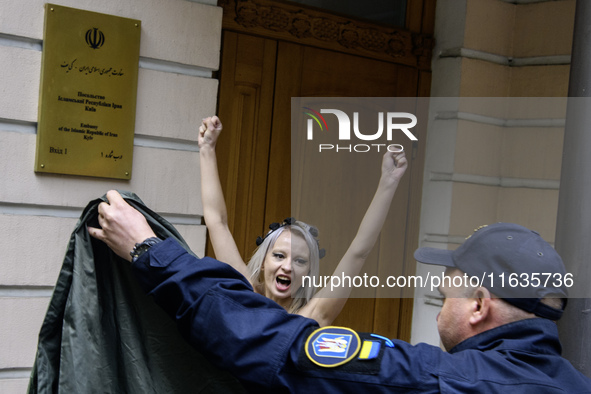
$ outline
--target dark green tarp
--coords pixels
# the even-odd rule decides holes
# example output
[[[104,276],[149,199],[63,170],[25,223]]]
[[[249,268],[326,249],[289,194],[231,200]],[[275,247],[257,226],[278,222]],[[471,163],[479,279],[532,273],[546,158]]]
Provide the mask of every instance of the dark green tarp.
[[[105,244],[91,237],[86,226],[98,226],[97,211],[99,203],[107,199],[103,197],[90,202],[84,210],[71,237],[61,270],[40,333],[36,357],[28,388],[29,393],[197,393],[226,393],[244,392],[242,386],[229,374],[216,368],[181,338],[173,321],[140,289],[132,275],[130,264],[116,256]],[[145,216],[155,233],[161,238],[174,237],[188,250],[186,243],[172,225],[146,207],[134,193],[121,192],[122,196]]]

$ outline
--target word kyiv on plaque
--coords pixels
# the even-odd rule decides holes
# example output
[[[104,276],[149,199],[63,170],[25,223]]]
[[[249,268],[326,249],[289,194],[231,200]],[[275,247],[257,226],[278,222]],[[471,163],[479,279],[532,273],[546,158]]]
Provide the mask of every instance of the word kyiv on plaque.
[[[141,25],[141,21],[50,4],[46,4],[35,168],[36,172],[54,173],[123,179],[131,179]]]

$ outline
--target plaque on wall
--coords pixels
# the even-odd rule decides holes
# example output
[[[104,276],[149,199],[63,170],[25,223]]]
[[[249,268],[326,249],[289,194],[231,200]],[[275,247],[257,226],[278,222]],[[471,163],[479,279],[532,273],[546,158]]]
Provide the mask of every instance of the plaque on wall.
[[[35,171],[41,173],[53,173],[124,179],[131,179],[136,103],[141,21],[50,4],[46,4],[41,76]]]

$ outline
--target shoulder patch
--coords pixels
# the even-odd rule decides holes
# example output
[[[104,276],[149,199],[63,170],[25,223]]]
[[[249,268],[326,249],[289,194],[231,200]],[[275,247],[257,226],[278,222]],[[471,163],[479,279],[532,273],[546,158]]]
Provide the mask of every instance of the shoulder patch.
[[[361,342],[359,336],[354,330],[345,327],[327,326],[314,330],[308,338],[305,345],[305,351],[308,358],[315,364],[324,367],[334,367],[345,364],[354,358],[358,354],[361,347]]]

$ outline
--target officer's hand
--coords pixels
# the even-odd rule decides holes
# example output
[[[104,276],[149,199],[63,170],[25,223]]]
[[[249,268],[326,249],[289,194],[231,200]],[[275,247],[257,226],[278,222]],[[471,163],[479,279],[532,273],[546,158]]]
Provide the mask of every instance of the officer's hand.
[[[129,205],[116,190],[110,190],[107,194],[108,203],[104,202],[100,203],[98,209],[99,214],[98,219],[101,229],[90,227],[88,228],[90,235],[106,243],[117,255],[126,260],[131,261],[130,253],[133,249],[136,243],[140,243],[148,238],[156,236],[141,213]]]

